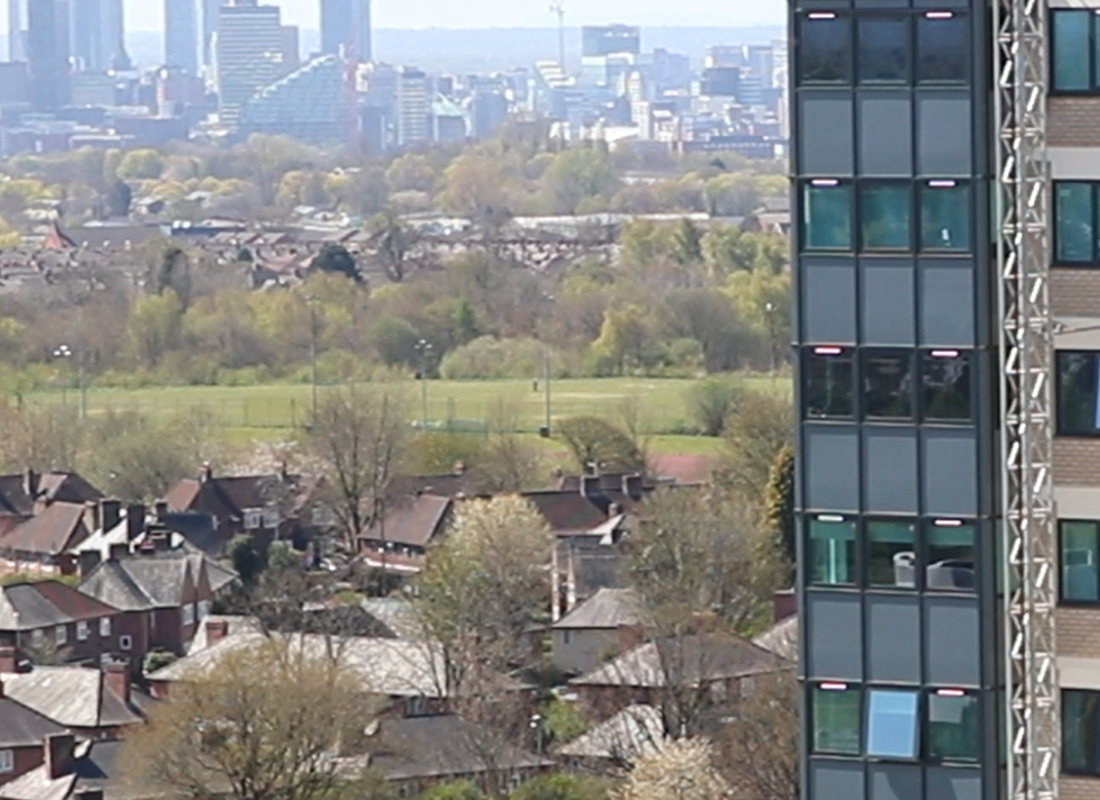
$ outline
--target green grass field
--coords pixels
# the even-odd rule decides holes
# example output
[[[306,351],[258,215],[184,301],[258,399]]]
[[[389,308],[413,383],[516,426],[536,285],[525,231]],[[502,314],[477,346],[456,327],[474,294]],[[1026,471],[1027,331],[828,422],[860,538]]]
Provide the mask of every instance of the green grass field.
[[[226,429],[227,439],[237,442],[284,438],[307,422],[311,405],[311,386],[299,384],[276,384],[240,387],[161,387],[137,389],[89,389],[87,394],[88,414],[92,417],[112,410],[134,410],[153,415],[175,415],[199,412]],[[623,378],[553,380],[550,389],[551,421],[585,413],[622,421],[625,407],[633,407],[642,429],[651,436],[654,452],[706,454],[716,451],[717,440],[681,435],[692,427],[684,396],[694,380]],[[488,419],[513,419],[516,431],[533,434],[544,424],[546,409],[545,383],[539,382],[537,389],[531,380],[473,381],[428,381],[425,386],[412,380],[392,387],[405,392],[410,422],[419,423],[423,415],[425,393],[428,427],[475,431],[482,429]],[[80,400],[77,391],[29,393],[22,398],[27,405],[64,403],[75,410]],[[789,379],[773,380],[766,376],[744,376],[739,379],[748,387],[763,391],[789,391]],[[317,388],[319,398],[334,387],[322,386]]]

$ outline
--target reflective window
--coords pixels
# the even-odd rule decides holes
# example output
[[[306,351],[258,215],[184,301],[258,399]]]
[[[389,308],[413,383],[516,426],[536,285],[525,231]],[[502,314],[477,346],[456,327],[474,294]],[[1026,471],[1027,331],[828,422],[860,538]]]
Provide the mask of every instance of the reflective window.
[[[855,389],[854,360],[851,351],[838,347],[815,347],[805,355],[803,361],[803,390],[806,418],[852,418],[855,412],[854,393]]]
[[[1062,739],[1063,771],[1072,774],[1100,775],[1100,692],[1079,690],[1062,690]]]
[[[969,355],[952,350],[934,350],[922,356],[922,398],[924,419],[933,422],[964,422],[971,420],[971,379]]]
[[[970,250],[970,220],[971,212],[969,187],[950,180],[938,181],[928,181],[920,188],[921,246],[922,250],[965,251]]]
[[[1096,87],[1093,64],[1095,49],[1092,43],[1096,24],[1094,14],[1088,10],[1054,10],[1052,14],[1052,35],[1051,48],[1052,70],[1052,90],[1066,92],[1089,91]]]
[[[1082,603],[1100,603],[1100,524],[1092,521],[1059,521],[1060,545],[1060,594],[1063,601]]]
[[[865,183],[859,188],[861,245],[864,250],[911,250],[910,225],[911,214],[910,189],[907,184],[887,184]]]
[[[1100,352],[1062,352],[1057,353],[1057,431],[1063,435],[1090,435],[1100,432],[1100,385],[1100,370],[1097,363]]]
[[[927,749],[930,758],[942,761],[975,762],[978,758],[980,713],[979,698],[977,694],[951,689],[941,689],[931,693],[928,699],[928,737]]]
[[[858,80],[862,83],[906,83],[908,79],[907,55],[910,49],[907,32],[907,20],[903,17],[862,17],[857,22],[857,60]]]
[[[812,688],[811,712],[813,747],[814,752],[847,755],[860,755],[861,694],[858,688],[841,683],[822,683]]]
[[[847,17],[823,12],[804,15],[799,21],[799,40],[797,50],[800,82],[804,84],[821,83],[846,83],[850,81],[850,25]]]
[[[867,713],[867,731],[866,754],[870,756],[903,759],[915,759],[918,755],[918,695],[916,691],[873,689],[868,692]]]
[[[927,12],[917,19],[916,79],[918,83],[957,83],[967,81],[969,76],[969,59],[972,48],[968,38],[967,17],[951,12]]]
[[[852,196],[850,186],[837,181],[821,180],[808,183],[804,189],[802,244],[805,249],[851,250],[852,210]]]
[[[925,569],[925,589],[932,591],[972,592],[975,588],[975,526],[958,520],[933,520],[925,526],[925,542],[927,565]]]
[[[866,417],[870,418],[893,419],[907,419],[913,416],[913,391],[911,355],[905,352],[891,351],[865,350],[863,354],[863,393]]]
[[[809,578],[811,583],[822,585],[850,585],[855,583],[856,559],[855,552],[856,526],[854,521],[839,517],[823,515],[809,520]]]
[[[912,589],[916,587],[916,577],[917,561],[914,522],[903,520],[871,520],[866,523],[867,580],[869,586]]]
[[[1100,260],[1100,248],[1097,243],[1097,219],[1096,188],[1094,184],[1082,182],[1055,182],[1054,189],[1055,264],[1092,263]]]

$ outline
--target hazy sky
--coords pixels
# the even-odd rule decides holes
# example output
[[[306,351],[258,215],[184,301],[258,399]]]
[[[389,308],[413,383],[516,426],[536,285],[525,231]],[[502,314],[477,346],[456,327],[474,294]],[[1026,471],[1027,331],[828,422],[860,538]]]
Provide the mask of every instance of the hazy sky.
[[[736,26],[762,24],[780,24],[783,19],[783,0],[726,0],[722,2],[699,0],[684,7],[671,0],[565,0],[567,25],[596,24],[620,22],[648,25],[695,25]],[[373,15],[375,28],[395,28],[522,26],[543,27],[554,24],[554,17],[548,10],[550,0],[373,0]],[[131,30],[158,30],[163,21],[161,0],[125,0],[127,28]],[[284,22],[312,29],[319,28],[319,0],[267,0],[272,4],[282,6]],[[0,14],[0,32],[6,27],[6,15]]]

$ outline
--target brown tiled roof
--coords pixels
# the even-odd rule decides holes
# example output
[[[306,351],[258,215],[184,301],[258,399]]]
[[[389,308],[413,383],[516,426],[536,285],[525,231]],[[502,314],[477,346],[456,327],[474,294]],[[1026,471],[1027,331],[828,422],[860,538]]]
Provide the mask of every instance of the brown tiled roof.
[[[547,522],[555,534],[577,533],[592,530],[607,521],[607,513],[589,498],[575,492],[559,491],[524,492],[523,497],[534,505]]]
[[[56,556],[80,545],[91,534],[83,522],[85,507],[83,503],[54,502],[40,513],[20,524],[0,538],[0,550]]]
[[[449,498],[425,494],[415,497],[402,499],[384,515],[384,519],[371,526],[360,538],[374,541],[382,541],[418,547],[424,547],[441,532],[453,503]]]
[[[0,515],[30,516],[35,511],[35,500],[40,499],[49,502],[64,502],[81,504],[98,500],[103,497],[102,493],[77,474],[62,472],[48,472],[38,476],[38,498],[32,498],[26,491],[25,478],[24,474],[8,475],[0,475]]]
[[[57,581],[42,581],[38,582],[14,584],[0,588],[0,630],[29,630],[84,620],[90,620],[117,614],[116,608]]]
[[[65,729],[44,716],[11,698],[0,696],[0,719],[3,723],[0,727],[0,748],[9,748],[41,746],[47,736],[66,733]]]
[[[228,518],[239,518],[245,510],[264,507],[276,499],[270,490],[276,481],[283,481],[286,489],[295,495],[295,500],[299,501],[316,488],[317,480],[310,476],[292,474],[284,477],[274,474],[239,476],[216,476],[204,480],[191,478],[181,480],[166,493],[164,499],[172,511],[196,511]]]

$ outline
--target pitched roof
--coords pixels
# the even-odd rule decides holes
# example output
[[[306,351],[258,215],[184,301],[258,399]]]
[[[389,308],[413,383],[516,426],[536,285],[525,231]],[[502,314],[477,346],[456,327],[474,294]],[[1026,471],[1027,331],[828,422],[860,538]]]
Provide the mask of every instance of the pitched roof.
[[[577,492],[553,490],[523,493],[522,497],[532,503],[547,522],[556,535],[571,534],[588,532],[600,526],[608,520],[607,513],[589,498]]]
[[[359,538],[377,541],[382,541],[417,547],[424,547],[441,532],[453,503],[450,498],[425,494],[416,497],[406,498],[387,510],[382,520],[376,522]]]
[[[25,631],[86,620],[91,620],[116,614],[118,609],[78,590],[57,581],[44,581],[14,584],[0,587],[0,630]]]
[[[318,478],[300,474],[280,474],[276,473],[235,476],[215,476],[183,479],[169,489],[164,498],[171,511],[198,511],[226,518],[240,518],[245,510],[267,507],[284,491],[292,493],[296,507],[316,488]]]
[[[130,725],[142,722],[142,717],[107,685],[104,674],[100,670],[81,667],[35,667],[32,671],[1,675],[6,695],[60,725],[71,728],[98,728]]]
[[[587,674],[569,681],[575,685],[663,688],[670,683],[685,686],[696,686],[716,681],[775,671],[783,667],[782,659],[747,640],[728,633],[705,633],[644,643]]]
[[[125,744],[118,740],[99,740],[76,743],[74,750],[74,757],[70,767],[56,779],[50,778],[45,764],[0,787],[0,797],[4,800],[70,800],[83,789],[103,789],[109,800],[162,800],[181,796],[163,787],[136,784],[125,779],[124,772],[125,766],[120,759]]]
[[[787,660],[796,661],[798,657],[799,629],[799,619],[797,615],[792,615],[780,621],[753,639],[754,644]]]
[[[565,757],[595,759],[605,759],[623,762],[632,762],[638,758],[654,754],[662,749],[665,741],[665,733],[660,710],[650,705],[639,704],[629,706],[575,739],[558,748],[555,753]]]
[[[27,491],[26,474],[0,475],[0,514],[11,514],[25,516],[33,514],[36,500],[42,500],[49,503],[58,502],[65,502],[81,504],[98,500],[104,495],[77,473],[61,472],[48,472],[37,476],[37,494],[33,498]]]
[[[41,512],[23,522],[0,538],[0,550],[56,556],[81,544],[90,533],[84,522],[85,504],[54,502]]]
[[[41,746],[47,736],[66,733],[65,729],[53,721],[11,698],[5,696],[0,698],[0,720],[4,721],[0,728],[0,748],[9,748]]]
[[[92,569],[80,584],[81,590],[123,610],[132,611],[179,607],[183,605],[184,591],[189,578],[193,584],[198,582],[201,568],[188,554],[168,552],[102,561]]]
[[[600,588],[594,595],[577,606],[568,614],[551,627],[557,629],[614,629],[638,624],[641,620],[637,596],[633,589]]]

